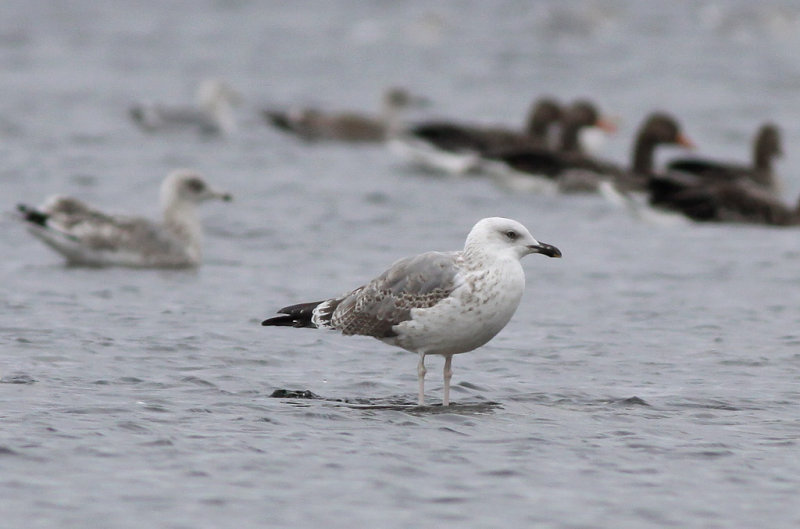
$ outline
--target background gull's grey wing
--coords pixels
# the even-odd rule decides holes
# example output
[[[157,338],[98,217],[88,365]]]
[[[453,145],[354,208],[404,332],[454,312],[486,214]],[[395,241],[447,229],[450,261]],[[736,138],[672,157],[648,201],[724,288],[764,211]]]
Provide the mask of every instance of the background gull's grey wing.
[[[31,232],[47,244],[76,262],[100,262],[103,254],[124,254],[137,255],[142,264],[180,265],[186,262],[187,257],[184,245],[163,227],[143,218],[108,215],[92,208],[76,198],[57,196],[51,198],[39,210],[20,206],[31,228]]]
[[[202,109],[186,106],[177,106],[173,107],[157,104],[135,106],[130,112],[135,122],[145,130],[151,132],[187,127],[198,127],[202,132],[209,133],[219,132],[219,126],[210,114]]]
[[[113,217],[101,211],[94,209],[90,206],[76,198],[65,196],[50,197],[41,210],[48,215],[48,226],[52,228],[76,236],[71,232],[77,227],[79,228],[88,225],[93,225],[100,226],[108,224],[114,225],[115,221]]]
[[[314,321],[318,326],[336,329],[347,335],[357,334],[383,338],[395,336],[393,326],[410,319],[412,309],[431,307],[450,295],[458,285],[461,259],[459,252],[430,252],[399,260],[374,280],[343,297],[323,302],[315,311]]]
[[[71,232],[86,248],[96,253],[116,254],[121,257],[127,255],[133,260],[141,265],[154,266],[183,266],[188,264],[190,259],[184,244],[162,226],[147,219],[135,217],[116,217],[106,216],[103,222],[87,222],[74,226]]]
[[[214,132],[219,128],[209,113],[201,109],[189,107],[171,107],[163,106],[159,108],[161,120],[168,126],[196,126],[205,132]]]

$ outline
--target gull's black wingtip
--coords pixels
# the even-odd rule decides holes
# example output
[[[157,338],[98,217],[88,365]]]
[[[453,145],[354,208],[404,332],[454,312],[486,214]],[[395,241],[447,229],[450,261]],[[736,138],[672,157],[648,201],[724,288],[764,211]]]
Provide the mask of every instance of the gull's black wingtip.
[[[42,226],[45,226],[48,218],[48,215],[37,210],[24,204],[20,203],[17,204],[17,208],[23,215],[23,219],[28,222]]]
[[[304,327],[317,327],[312,321],[313,311],[321,302],[303,303],[282,308],[278,312],[280,315],[262,321],[261,326],[289,326],[301,328]]]
[[[294,325],[294,320],[291,316],[283,315],[285,316],[280,316],[266,319],[261,322],[261,326],[289,326]]]

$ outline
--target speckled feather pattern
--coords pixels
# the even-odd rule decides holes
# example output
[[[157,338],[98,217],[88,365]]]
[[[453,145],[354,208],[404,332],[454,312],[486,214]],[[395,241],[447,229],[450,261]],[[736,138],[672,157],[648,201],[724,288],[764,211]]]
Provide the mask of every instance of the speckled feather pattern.
[[[429,252],[420,255],[399,260],[374,280],[342,297],[321,303],[314,311],[313,323],[320,327],[338,330],[347,335],[367,335],[382,339],[396,336],[393,326],[410,319],[412,309],[433,307],[452,293],[457,284],[457,276],[464,262],[458,252]]]
[[[518,306],[525,285],[524,274],[517,258],[501,258],[480,252],[429,252],[397,261],[385,272],[370,282],[341,297],[321,302],[313,311],[311,323],[315,326],[339,331],[346,335],[368,335],[409,350],[434,354],[455,354],[468,351],[486,343],[506,325]]]

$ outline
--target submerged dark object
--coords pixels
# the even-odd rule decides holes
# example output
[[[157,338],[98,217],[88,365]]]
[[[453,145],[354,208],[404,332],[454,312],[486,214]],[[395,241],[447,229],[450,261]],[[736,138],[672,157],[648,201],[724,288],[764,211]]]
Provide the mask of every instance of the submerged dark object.
[[[288,398],[311,399],[323,399],[309,390],[298,390],[280,389],[276,389],[270,396],[270,398]]]

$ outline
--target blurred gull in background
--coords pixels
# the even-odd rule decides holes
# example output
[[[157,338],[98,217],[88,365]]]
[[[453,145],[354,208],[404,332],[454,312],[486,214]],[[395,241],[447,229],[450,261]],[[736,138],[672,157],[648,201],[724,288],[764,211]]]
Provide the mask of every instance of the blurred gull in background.
[[[133,106],[130,110],[130,115],[134,122],[143,130],[150,133],[160,131],[193,129],[203,134],[214,135],[228,135],[236,131],[236,122],[233,108],[241,103],[241,96],[226,83],[217,79],[205,79],[198,88],[196,98],[196,106],[169,106],[157,103],[143,103]]]
[[[182,169],[171,172],[162,183],[160,193],[163,222],[159,224],[144,218],[110,215],[95,209],[75,198],[56,195],[48,199],[38,209],[20,203],[18,207],[31,234],[66,258],[69,264],[91,266],[164,267],[184,267],[197,266],[201,263],[203,235],[195,205],[210,199],[232,200],[230,194],[210,188],[199,174],[190,170]]]

